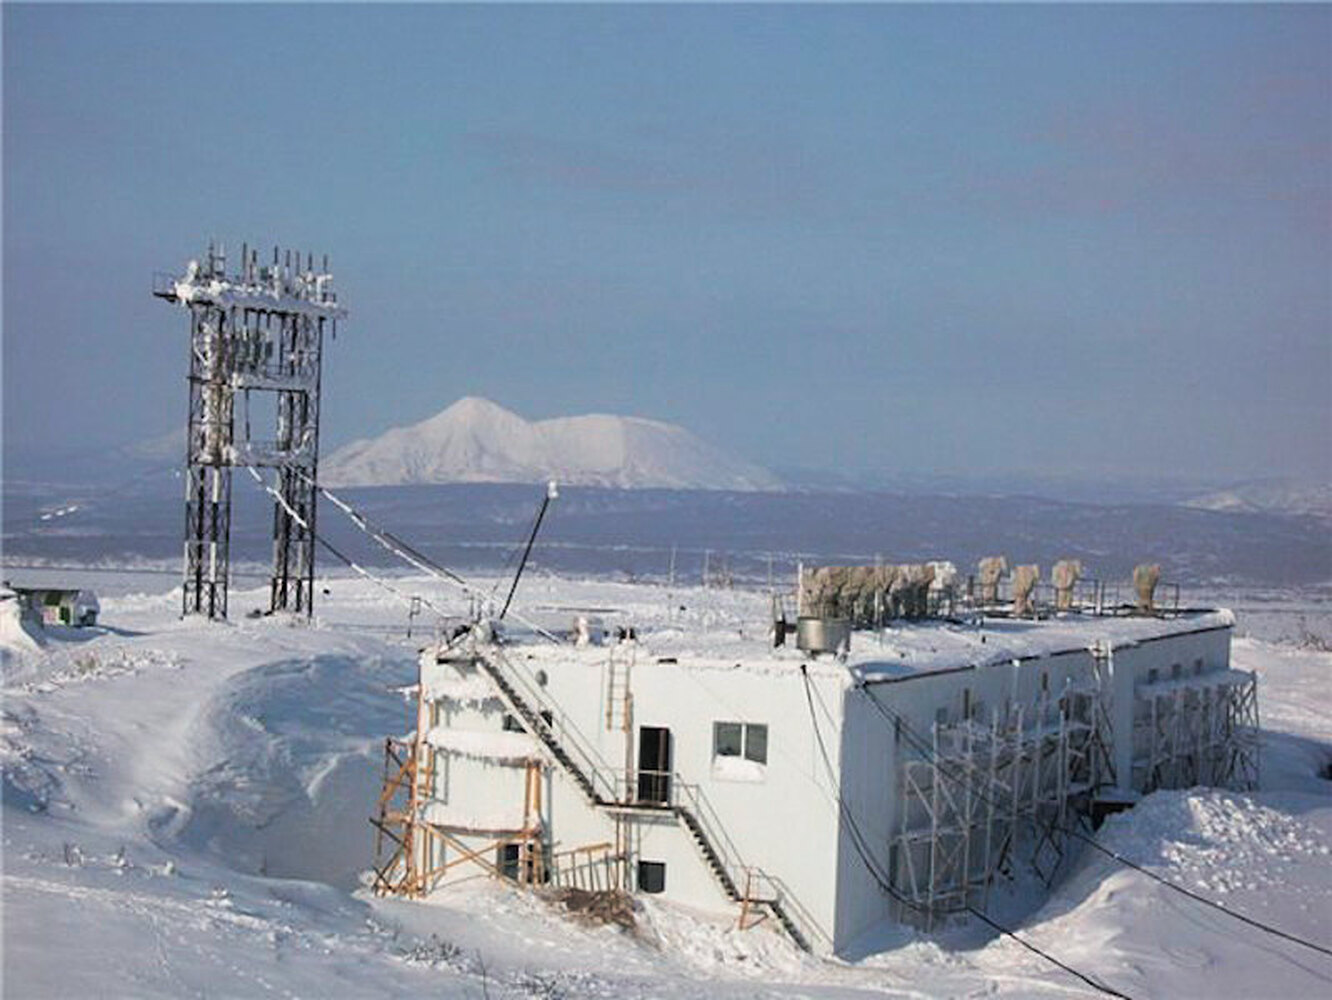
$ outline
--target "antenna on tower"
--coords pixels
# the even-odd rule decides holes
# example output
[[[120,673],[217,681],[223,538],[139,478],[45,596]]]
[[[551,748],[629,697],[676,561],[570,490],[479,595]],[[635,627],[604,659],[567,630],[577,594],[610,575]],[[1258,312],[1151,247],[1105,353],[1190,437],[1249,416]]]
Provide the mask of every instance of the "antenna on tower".
[[[345,314],[328,288],[328,274],[318,284],[291,280],[291,251],[286,252],[287,272],[278,272],[279,248],[274,248],[272,283],[286,293],[277,301],[254,295],[256,255],[245,242],[234,274],[227,273],[224,247],[210,240],[206,268],[189,267],[181,278],[155,284],[153,295],[187,307],[190,313],[190,354],[185,547],[182,613],[227,618],[232,468],[274,468],[275,498],[270,609],[312,614],[315,553],[315,500],[323,336]],[[252,439],[248,403],[251,392],[276,393],[277,429],[256,428]],[[236,418],[236,394],[242,398],[241,420]]]

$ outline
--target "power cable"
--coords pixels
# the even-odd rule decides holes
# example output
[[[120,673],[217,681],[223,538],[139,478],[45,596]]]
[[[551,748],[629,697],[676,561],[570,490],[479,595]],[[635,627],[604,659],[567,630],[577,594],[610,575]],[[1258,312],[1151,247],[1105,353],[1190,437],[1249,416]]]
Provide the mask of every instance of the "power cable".
[[[271,494],[294,521],[307,531],[332,554],[354,571],[410,605],[412,598],[386,582],[370,573],[336,548],[321,535],[310,527],[309,523],[296,512],[279,492],[264,482],[255,469],[248,466],[246,468],[262,489]],[[436,607],[426,598],[417,596],[420,603],[434,611],[441,619],[449,618],[449,614]]]
[[[1302,938],[1257,920],[1183,887],[1106,847],[1087,835],[1075,830],[1063,831],[1081,840],[1108,857],[1193,900],[1205,905],[1255,928],[1323,954],[1332,957],[1332,948]]]
[[[294,469],[298,476],[317,489],[349,517],[357,527],[388,551],[431,576],[442,579],[458,587],[470,596],[482,601],[489,600],[487,596],[455,572],[436,563],[390,533],[375,526],[363,513],[312,480],[302,470]],[[553,643],[560,644],[560,640],[544,628],[521,615],[514,613],[514,618],[540,636]],[[284,499],[261,479],[255,468],[246,466],[261,488],[274,496],[292,516],[296,516]],[[297,517],[298,521],[309,530],[308,526]]]
[[[1255,919],[1210,899],[1166,878],[1127,858],[1077,829],[1056,824],[1054,829],[1082,841],[1109,858],[1191,899],[1258,929],[1331,957],[1332,948],[1297,936]],[[905,718],[882,703],[874,694],[868,685],[861,685],[860,689],[885,719],[893,723],[913,746],[928,757],[953,780],[968,784],[971,791],[987,805],[1001,807],[965,773],[950,773],[944,762],[938,759],[932,747],[921,734],[915,732]]]
[[[1127,1000],[1133,1000],[1125,994],[1103,984],[1058,959],[1015,933],[976,908],[966,905],[967,911],[1003,935],[1012,939],[1022,946],[1079,979],[1100,992]]]
[[[442,575],[471,594],[479,594],[457,573],[429,559],[390,533],[372,524],[366,515],[324,487],[315,483],[302,470],[296,470],[306,483],[316,488],[331,502],[341,510],[363,531],[388,551],[432,575]]]
[[[913,908],[911,903],[885,879],[863,843],[864,836],[844,800],[834,776],[826,746],[823,740],[814,707],[810,683],[805,665],[801,663],[801,673],[804,681],[806,698],[817,743],[830,779],[838,789],[838,803],[849,830],[854,847],[880,888],[901,904]],[[1125,1000],[1133,1000],[1128,995],[1109,987],[1062,961],[1020,936],[1016,932],[968,905],[966,909],[1001,934],[1012,939],[1026,949],[1044,958],[1052,964],[1102,993]]]

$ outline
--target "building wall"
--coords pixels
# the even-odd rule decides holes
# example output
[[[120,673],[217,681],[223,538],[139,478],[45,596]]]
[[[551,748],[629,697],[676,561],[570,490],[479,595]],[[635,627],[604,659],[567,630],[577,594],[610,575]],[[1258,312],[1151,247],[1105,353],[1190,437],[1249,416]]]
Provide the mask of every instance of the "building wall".
[[[738,860],[778,878],[803,915],[806,933],[831,942],[834,906],[837,816],[836,796],[811,726],[809,702],[798,663],[766,664],[756,667],[723,662],[659,663],[642,650],[625,646],[508,649],[511,668],[526,676],[540,700],[535,707],[548,709],[564,742],[590,748],[616,780],[622,797],[634,797],[625,777],[626,761],[636,759],[641,728],[662,727],[672,731],[672,769],[701,795],[704,807],[677,788],[676,801],[710,818],[721,851],[726,840],[737,849]],[[673,818],[629,812],[624,819],[635,871],[639,859],[666,863],[666,897],[714,913],[736,912],[682,824]],[[544,808],[555,854],[576,846],[615,840],[615,820],[610,811],[591,807],[580,788],[556,765],[550,765]],[[521,772],[453,754],[443,754],[435,793],[448,804],[507,799],[521,813]],[[767,763],[753,768],[714,764],[713,722],[759,723],[768,726]],[[837,719],[848,674],[832,662],[812,666],[810,681],[815,706],[825,706],[834,721],[820,718],[834,775],[837,767]],[[636,656],[630,671],[633,700],[632,746],[627,746],[618,715],[606,726],[611,651],[618,657]],[[504,713],[493,703],[445,708],[439,722],[452,726],[497,733]],[[730,872],[743,892],[743,874],[735,864]]]
[[[1067,684],[1092,682],[1097,660],[1089,648],[876,682],[871,669],[863,688],[845,667],[829,659],[809,664],[810,692],[828,760],[821,754],[799,665],[789,660],[741,664],[717,661],[659,662],[640,647],[623,645],[595,647],[512,647],[505,651],[513,669],[525,678],[536,708],[552,711],[555,731],[594,754],[618,783],[620,798],[634,797],[625,773],[635,760],[642,727],[664,727],[672,731],[673,770],[698,790],[744,862],[779,878],[813,932],[815,948],[843,950],[874,924],[901,916],[860,855],[868,850],[879,873],[891,878],[888,844],[900,827],[901,767],[905,755],[917,753],[892,720],[897,715],[916,737],[927,739],[935,722],[956,722],[967,708],[978,721],[1009,704],[1034,705],[1045,687],[1054,701]],[[1167,678],[1176,662],[1187,673],[1198,661],[1205,672],[1229,667],[1229,628],[1217,628],[1118,646],[1105,661],[1113,739],[1111,750],[1121,786],[1131,776],[1134,687],[1152,676]],[[712,913],[735,913],[682,824],[669,817],[629,814],[622,818],[632,857],[631,878],[640,859],[666,863],[665,897]],[[593,806],[558,765],[547,768],[543,809],[554,853],[599,842],[616,843],[616,817]],[[475,802],[505,804],[521,818],[522,771],[443,753],[435,794],[465,811]],[[767,764],[744,776],[713,762],[713,723],[764,723],[768,728]],[[606,725],[611,657],[632,658],[633,727],[629,746],[617,715]],[[503,715],[497,701],[441,708],[440,723],[498,733]],[[833,790],[837,786],[863,842],[858,850]],[[883,703],[889,718],[871,702],[871,694]],[[464,867],[455,877],[475,875]]]
[[[892,876],[888,844],[900,826],[902,760],[919,752],[893,721],[898,715],[913,734],[928,743],[933,724],[959,721],[966,705],[977,720],[989,720],[991,710],[1008,704],[1031,706],[1039,700],[1044,685],[1055,699],[1066,685],[1092,682],[1096,659],[1090,648],[1068,650],[1043,656],[945,672],[916,674],[890,681],[850,687],[845,693],[840,749],[840,763],[844,801],[859,830],[862,844],[859,850],[845,827],[838,838],[835,947],[840,952],[877,922],[900,918],[899,908],[870,871],[860,852],[869,851],[881,876]],[[1103,698],[1108,699],[1112,734],[1111,753],[1119,786],[1132,774],[1134,687],[1154,676],[1168,678],[1175,663],[1187,674],[1198,662],[1205,673],[1229,668],[1230,628],[1218,628],[1122,645],[1111,652]],[[885,706],[885,712],[873,707],[871,694]]]
[[[1215,628],[1117,647],[1112,652],[1110,706],[1112,724],[1115,737],[1113,754],[1118,790],[1129,793],[1143,790],[1133,774],[1135,687],[1157,680],[1170,680],[1177,672],[1182,678],[1199,672],[1204,674],[1228,669],[1230,661],[1231,628]]]

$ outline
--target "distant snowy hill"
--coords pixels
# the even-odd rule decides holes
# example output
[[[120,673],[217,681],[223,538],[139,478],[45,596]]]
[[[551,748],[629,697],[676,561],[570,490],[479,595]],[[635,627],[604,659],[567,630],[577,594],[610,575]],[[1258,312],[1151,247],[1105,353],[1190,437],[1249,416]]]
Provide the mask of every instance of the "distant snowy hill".
[[[553,478],[566,484],[623,488],[655,488],[751,491],[781,489],[781,481],[763,468],[732,458],[677,426],[647,419],[597,414],[530,422],[488,400],[468,396],[420,424],[391,429],[376,439],[357,441],[333,453],[321,463],[320,480],[332,486],[383,486],[461,482],[484,483],[531,483]]]
[[[1230,512],[1254,512],[1315,515],[1324,518],[1332,518],[1332,484],[1313,485],[1280,480],[1247,483],[1193,497],[1185,501],[1185,506],[1206,510]]]

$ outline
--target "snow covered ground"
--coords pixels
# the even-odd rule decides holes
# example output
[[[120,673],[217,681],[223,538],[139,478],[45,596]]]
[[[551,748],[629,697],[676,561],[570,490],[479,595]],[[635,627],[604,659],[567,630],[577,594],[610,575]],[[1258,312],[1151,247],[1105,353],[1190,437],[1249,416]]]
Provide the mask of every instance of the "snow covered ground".
[[[982,926],[955,927],[933,938],[886,926],[843,961],[816,961],[765,928],[742,932],[669,904],[643,903],[637,934],[573,923],[546,902],[482,879],[427,904],[377,900],[360,887],[373,850],[368,816],[379,788],[382,738],[406,729],[404,703],[394,688],[412,680],[423,620],[409,640],[405,610],[395,597],[363,580],[332,578],[315,623],[241,618],[227,625],[178,620],[174,579],[137,573],[101,580],[103,629],[49,633],[44,648],[8,647],[3,655],[3,984],[5,997],[273,996],[620,997],[1091,996],[1095,990]],[[1103,844],[1158,874],[1295,935],[1332,946],[1332,782],[1321,775],[1332,761],[1332,609],[1319,596],[1288,592],[1239,605],[1234,664],[1261,673],[1264,789],[1250,796],[1203,789],[1156,793],[1101,828]],[[1129,997],[1332,995],[1332,958],[1239,924],[1091,851],[1040,906],[1026,908],[1019,928],[1024,937]],[[539,577],[525,578],[520,597],[525,614],[564,627],[579,609],[595,608],[610,623],[762,632],[768,603],[762,594]],[[395,587],[465,610],[430,581],[398,577]],[[262,592],[233,592],[233,609],[261,606]]]

